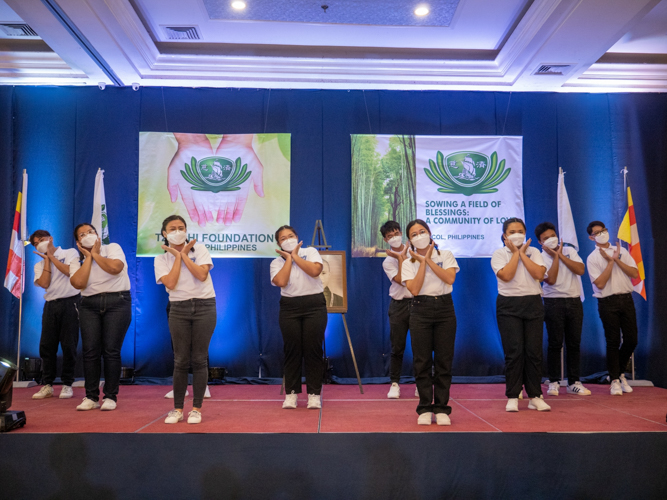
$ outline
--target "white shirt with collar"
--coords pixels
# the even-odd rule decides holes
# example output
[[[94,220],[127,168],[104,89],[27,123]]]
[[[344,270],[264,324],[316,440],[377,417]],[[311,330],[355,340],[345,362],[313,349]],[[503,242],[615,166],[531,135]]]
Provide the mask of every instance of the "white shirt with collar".
[[[574,298],[583,296],[582,292],[581,277],[572,272],[562,261],[559,264],[557,279],[555,284],[551,285],[543,281],[543,298]],[[582,259],[574,248],[566,246],[562,250],[563,255],[574,262],[583,263]],[[541,254],[548,273],[553,263],[553,259],[548,253],[543,250]]]
[[[169,294],[169,300],[174,302],[192,299],[206,299],[216,297],[210,273],[210,271],[204,281],[197,279],[190,271],[183,260],[181,260],[181,268],[178,281],[174,289],[165,288]],[[166,251],[164,254],[156,256],[154,260],[154,266],[156,283],[161,283],[162,278],[171,272],[175,261],[175,256]],[[195,243],[192,251],[188,253],[188,258],[194,263],[200,266],[209,265],[213,268],[213,263],[209,252],[205,245],[200,243]]]
[[[44,299],[48,301],[75,296],[81,292],[72,286],[70,282],[70,276],[63,273],[49,260],[51,275],[50,285],[45,290]],[[61,247],[57,247],[54,253],[54,257],[62,263],[69,266],[74,262],[78,262],[79,258],[79,254],[77,249],[61,249]],[[34,281],[36,282],[42,275],[44,268],[44,258],[34,265]]]
[[[438,296],[452,293],[453,286],[446,283],[436,275],[434,271],[425,263],[426,267],[425,271],[424,280],[418,295]],[[451,251],[444,249],[439,249],[439,255],[434,247],[431,257],[431,259],[435,264],[444,269],[454,268],[457,274],[460,269]],[[420,266],[420,262],[415,259],[415,262],[411,262],[412,258],[408,258],[403,262],[402,273],[402,279],[404,283],[415,278]]]
[[[116,275],[105,272],[94,260],[92,263],[87,286],[81,292],[83,297],[104,293],[130,291],[130,283],[125,255],[120,245],[114,243],[107,245],[102,245],[100,249],[100,256],[110,259],[123,261],[123,269]],[[72,276],[80,269],[81,265],[77,258],[70,266],[70,276]]]
[[[310,276],[293,261],[288,283],[285,287],[281,287],[281,295],[285,297],[296,297],[323,293],[323,287],[322,282],[319,276],[314,278]],[[312,246],[307,248],[300,248],[298,252],[299,257],[309,262],[323,263],[322,259],[318,251]],[[285,259],[281,255],[271,262],[270,271],[271,285],[276,286],[273,280],[286,263]]]
[[[518,296],[541,295],[542,291],[539,280],[533,278],[520,259],[519,260],[514,278],[508,282],[504,281],[497,276],[498,272],[508,264],[512,256],[511,250],[504,246],[494,252],[491,259],[491,266],[497,278],[499,295],[509,297]],[[525,254],[537,265],[546,267],[541,254],[539,250],[533,247],[528,247]],[[548,273],[545,271],[545,278]]]
[[[587,266],[593,289],[593,296],[597,298],[602,298],[614,295],[632,293],[633,289],[631,278],[624,273],[620,266],[614,263],[610,277],[603,289],[597,288],[594,283],[608,265],[608,261],[600,254],[600,247],[596,246],[595,250],[587,257]],[[634,268],[638,268],[634,260],[626,249],[621,246],[620,259],[624,264]],[[615,246],[610,244],[606,249],[602,249],[608,256],[612,256],[616,248]]]
[[[398,259],[387,255],[383,262],[383,269],[387,276],[391,282],[389,293],[390,297],[395,300],[401,300],[414,297],[403,283],[398,283],[393,279],[398,275],[399,266]],[[404,270],[405,263],[410,261],[409,256],[403,263],[402,267]]]

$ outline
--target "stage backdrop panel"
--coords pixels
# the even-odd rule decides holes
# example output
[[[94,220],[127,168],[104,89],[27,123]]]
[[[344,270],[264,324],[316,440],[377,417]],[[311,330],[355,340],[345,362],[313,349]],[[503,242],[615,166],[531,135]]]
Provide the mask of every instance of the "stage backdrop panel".
[[[219,135],[184,133],[140,132],[140,139],[137,256],[154,256],[163,253],[160,229],[164,219],[171,214],[182,215],[188,226],[188,236],[207,246],[213,257],[275,257],[274,230],[278,227],[289,222],[290,196],[290,134],[251,134]]]

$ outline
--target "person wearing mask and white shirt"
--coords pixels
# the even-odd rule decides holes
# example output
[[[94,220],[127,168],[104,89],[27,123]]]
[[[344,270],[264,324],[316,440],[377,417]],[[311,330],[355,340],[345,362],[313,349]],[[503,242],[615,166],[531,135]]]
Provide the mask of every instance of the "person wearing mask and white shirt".
[[[171,215],[163,221],[161,233],[166,243],[161,246],[166,253],[155,257],[154,264],[156,282],[164,285],[169,295],[169,326],[174,352],[173,392],[174,396],[174,410],[170,411],[165,420],[166,424],[174,424],[183,420],[184,399],[187,387],[189,369],[192,365],[193,379],[193,409],[189,414],[187,422],[191,424],[199,424],[202,419],[201,409],[208,381],[208,349],[216,324],[217,317],[215,293],[210,272],[213,267],[212,259],[206,246],[193,240],[187,241],[187,227],[184,219],[178,215]]]
[[[84,411],[100,408],[99,399],[102,356],[104,359],[104,400],[100,410],[107,411],[116,409],[121,370],[121,348],[132,318],[132,306],[126,258],[122,248],[117,244],[102,245],[96,230],[91,224],[83,223],[75,227],[74,235],[82,262],[74,261],[70,266],[70,281],[73,287],[81,291],[82,298],[79,313],[83,354],[85,384],[86,396],[81,404],[77,406],[77,410]]]
[[[298,394],[302,392],[301,375],[302,361],[305,365],[305,374],[308,398],[307,409],[321,409],[321,393],[323,374],[323,350],[322,345],[328,318],[322,282],[319,277],[323,268],[322,259],[318,251],[312,247],[302,249],[295,228],[284,224],[275,233],[276,241],[280,248],[276,251],[279,255],[270,265],[271,285],[280,287],[281,291],[279,323],[284,343],[284,380],[286,396],[282,406],[285,409],[296,409]]]
[[[526,229],[524,222],[518,218],[509,218],[503,222],[503,241],[505,246],[496,250],[491,257],[491,265],[498,282],[498,295],[496,305],[496,315],[505,357],[506,396],[508,400],[505,411],[512,412],[518,411],[518,399],[524,385],[530,401],[527,408],[541,411],[548,411],[552,408],[542,400],[541,382],[544,309],[542,301],[542,289],[540,284],[546,276],[546,267],[540,253],[536,248],[530,247],[531,240],[525,241]]]
[[[395,221],[388,221],[379,228],[384,240],[391,247],[386,252],[387,256],[383,262],[383,270],[391,282],[389,293],[391,299],[388,312],[390,327],[390,342],[391,346],[390,369],[390,379],[391,385],[387,397],[391,399],[400,399],[400,379],[410,319],[410,307],[413,296],[403,282],[402,277],[402,266],[407,257],[408,245],[403,243],[400,225]],[[418,398],[418,389],[415,394]]]
[[[430,229],[425,221],[417,219],[408,224],[406,229],[411,245],[410,252],[411,258],[403,262],[402,279],[413,296],[410,313],[410,328],[412,344],[414,373],[419,396],[419,402],[416,410],[418,414],[417,425],[431,425],[434,414],[438,425],[451,425],[449,400],[457,323],[453,302],[451,295],[454,283],[459,267],[452,253],[448,250],[439,250],[432,239]]]
[[[627,250],[621,247],[619,242],[613,247],[609,242],[609,232],[602,221],[592,221],[587,228],[589,239],[595,242],[597,248],[587,257],[587,266],[593,289],[593,296],[598,299],[598,311],[605,332],[607,365],[611,383],[610,394],[619,396],[633,391],[624,374],[638,341],[638,332],[634,302],[632,297],[633,287],[631,280],[637,278],[639,274],[636,263]]]
[[[546,328],[548,335],[547,363],[549,378],[549,386],[547,394],[551,396],[558,396],[561,376],[561,349],[565,340],[568,384],[567,393],[590,396],[591,392],[580,383],[580,348],[583,320],[583,315],[581,277],[585,271],[584,263],[574,248],[559,243],[554,224],[545,221],[536,227],[535,234],[543,249],[542,256],[548,271],[542,286]]]
[[[69,278],[70,264],[78,260],[79,256],[77,249],[64,249],[54,246],[53,239],[47,230],[37,230],[30,237],[30,242],[36,249],[35,253],[43,259],[34,266],[34,283],[45,290],[45,301],[42,317],[42,326],[39,350],[42,361],[42,388],[31,397],[35,399],[43,399],[53,396],[53,384],[56,377],[58,345],[62,347],[63,361],[61,378],[62,386],[59,399],[68,399],[72,397],[77,348],[79,336],[79,315],[78,310],[81,296],[79,291],[71,286]]]

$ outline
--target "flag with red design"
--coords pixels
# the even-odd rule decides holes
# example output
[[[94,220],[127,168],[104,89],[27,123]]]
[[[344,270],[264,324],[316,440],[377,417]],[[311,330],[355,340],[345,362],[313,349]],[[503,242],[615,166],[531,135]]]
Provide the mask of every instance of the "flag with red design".
[[[13,224],[7,267],[5,276],[4,285],[15,297],[20,298],[23,288],[23,272],[24,246],[20,236],[21,226],[22,193],[19,192]]]
[[[628,200],[628,209],[618,230],[618,239],[624,241],[629,244],[629,252],[633,259],[637,265],[638,273],[638,277],[632,280],[634,291],[638,293],[646,300],[645,279],[645,271],[641,251],[633,202],[630,189],[628,186],[627,190]]]

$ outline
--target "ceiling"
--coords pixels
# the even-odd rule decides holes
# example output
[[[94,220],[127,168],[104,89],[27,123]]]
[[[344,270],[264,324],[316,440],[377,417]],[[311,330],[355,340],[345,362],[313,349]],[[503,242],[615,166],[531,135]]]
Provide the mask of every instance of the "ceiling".
[[[581,92],[663,92],[667,90],[667,0],[245,0],[246,8],[239,12],[230,7],[232,0],[0,0],[0,85],[88,85],[280,88],[536,91]],[[414,8],[426,5],[431,11],[424,17],[415,16]]]

